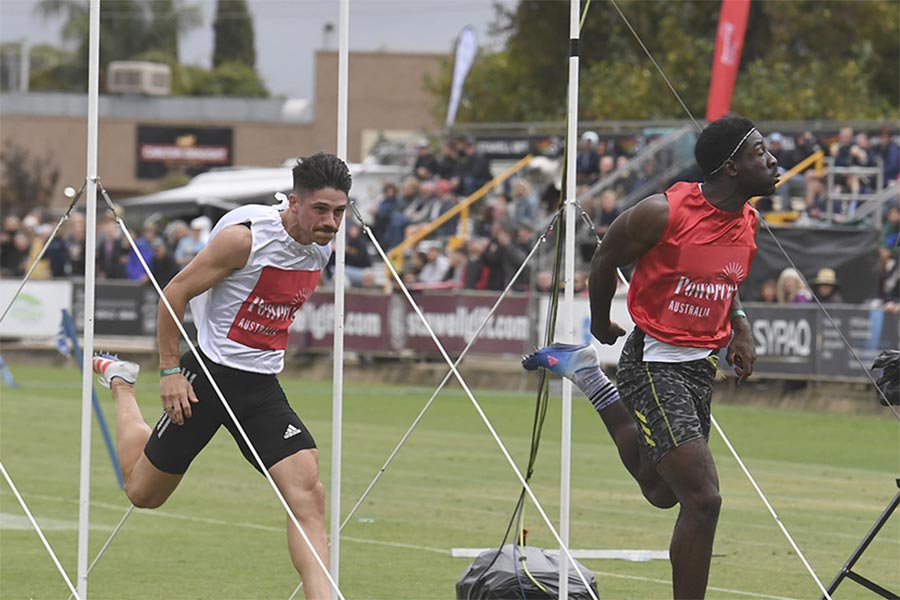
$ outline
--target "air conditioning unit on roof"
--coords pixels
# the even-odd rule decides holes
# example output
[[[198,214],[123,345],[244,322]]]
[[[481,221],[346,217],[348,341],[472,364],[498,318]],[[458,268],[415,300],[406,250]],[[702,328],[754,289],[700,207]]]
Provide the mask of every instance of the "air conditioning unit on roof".
[[[156,96],[166,96],[170,94],[171,88],[171,70],[168,65],[159,63],[138,61],[114,61],[109,64],[107,71],[107,81],[106,88],[109,93],[149,95]]]

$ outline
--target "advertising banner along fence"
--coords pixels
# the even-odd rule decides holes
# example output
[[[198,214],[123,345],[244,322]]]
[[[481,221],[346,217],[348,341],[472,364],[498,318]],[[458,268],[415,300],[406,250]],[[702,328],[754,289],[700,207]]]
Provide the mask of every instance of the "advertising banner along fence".
[[[838,328],[834,328],[822,310],[812,304],[745,303],[758,356],[753,376],[845,380],[862,380],[880,350],[900,347],[898,315],[865,305],[825,305]],[[345,349],[350,352],[378,354],[384,356],[437,358],[441,355],[421,320],[402,295],[352,290],[345,295]],[[545,295],[511,294],[505,299],[481,333],[470,352],[502,356],[515,360],[543,342],[549,301]],[[83,285],[77,281],[30,282],[0,330],[4,337],[51,337],[58,331],[61,309],[71,306],[79,332],[83,324]],[[417,292],[414,297],[452,359],[466,347],[496,301],[493,293],[463,291]],[[155,337],[158,299],[152,287],[123,282],[97,282],[95,331],[97,335]],[[332,350],[334,302],[331,290],[316,291],[297,314],[290,329],[288,352],[328,353]],[[589,303],[586,297],[578,297],[573,304],[576,343],[594,342],[604,366],[617,363],[624,337],[614,346],[601,345],[591,337]],[[628,332],[634,327],[626,308],[625,295],[615,297],[610,316]],[[11,295],[15,282],[3,281],[0,291]],[[190,335],[194,330],[189,313],[185,323]],[[850,342],[853,351],[843,342],[842,335]],[[563,341],[560,331],[553,341]],[[855,350],[863,365],[852,356]],[[719,367],[727,370],[723,358]]]

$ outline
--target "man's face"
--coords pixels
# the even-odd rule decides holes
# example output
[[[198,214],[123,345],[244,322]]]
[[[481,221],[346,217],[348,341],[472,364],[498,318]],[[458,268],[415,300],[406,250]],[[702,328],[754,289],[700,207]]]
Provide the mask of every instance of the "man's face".
[[[300,197],[295,192],[291,192],[292,210],[296,211],[299,228],[299,235],[294,238],[304,244],[316,243],[320,245],[326,245],[332,241],[339,228],[347,207],[347,196],[344,192],[331,188],[325,188],[317,191],[307,193]]]
[[[748,138],[735,159],[735,165],[738,170],[738,182],[751,195],[771,195],[775,190],[775,185],[778,180],[777,161],[766,147],[764,138],[758,131],[754,131]]]

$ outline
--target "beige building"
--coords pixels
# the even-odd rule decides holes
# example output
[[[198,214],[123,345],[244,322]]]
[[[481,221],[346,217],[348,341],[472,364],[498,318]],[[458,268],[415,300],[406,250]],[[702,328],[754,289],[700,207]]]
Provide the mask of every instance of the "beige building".
[[[160,173],[175,165],[200,170],[222,163],[243,166],[277,166],[292,157],[321,150],[335,152],[337,143],[338,58],[336,51],[317,51],[315,58],[315,93],[311,103],[275,99],[199,98],[102,95],[100,99],[98,173],[105,188],[116,197],[140,194],[158,188]],[[364,151],[377,137],[434,130],[442,125],[429,114],[434,100],[424,90],[425,76],[436,77],[447,55],[376,52],[352,52],[349,57],[348,132],[348,160],[356,162],[363,158]],[[51,206],[66,206],[68,201],[61,193],[63,186],[79,187],[85,176],[87,133],[87,99],[85,94],[10,93],[0,96],[0,144],[11,142],[25,149],[32,158],[46,158],[59,168],[60,178]]]

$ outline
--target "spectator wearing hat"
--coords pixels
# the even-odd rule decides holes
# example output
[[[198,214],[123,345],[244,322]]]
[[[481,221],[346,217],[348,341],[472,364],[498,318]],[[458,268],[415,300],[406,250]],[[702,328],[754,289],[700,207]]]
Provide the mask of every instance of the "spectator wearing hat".
[[[839,286],[835,271],[829,268],[823,268],[818,271],[816,278],[813,281],[816,295],[821,302],[835,304],[843,303],[843,300],[838,290]]]
[[[599,167],[600,155],[597,149],[597,145],[599,141],[599,137],[597,133],[592,131],[586,131],[582,136],[578,146],[578,150],[576,158],[576,182],[579,184],[590,184],[597,180],[599,176]]]
[[[174,259],[179,269],[184,268],[205,245],[204,235],[209,233],[205,227],[206,223],[201,217],[191,220],[189,234],[179,239],[175,249]]]
[[[442,245],[440,242],[428,240],[420,243],[419,248],[424,252],[425,262],[419,272],[419,282],[431,285],[438,284],[444,281],[451,266],[449,257],[444,254]]]

